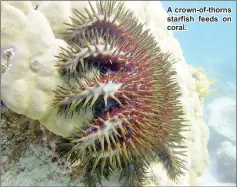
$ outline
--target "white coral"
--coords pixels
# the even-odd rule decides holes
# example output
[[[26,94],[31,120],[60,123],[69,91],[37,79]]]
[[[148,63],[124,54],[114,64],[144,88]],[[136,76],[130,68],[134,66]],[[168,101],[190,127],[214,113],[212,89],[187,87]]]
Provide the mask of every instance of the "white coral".
[[[56,89],[57,85],[62,85],[63,83],[57,70],[55,67],[56,61],[54,55],[58,54],[59,46],[64,47],[67,45],[63,40],[55,38],[49,22],[46,18],[40,11],[33,9],[32,5],[25,2],[28,6],[20,6],[18,2],[14,3],[1,2],[2,30],[1,35],[2,39],[1,48],[7,48],[12,47],[15,52],[15,56],[12,62],[12,68],[10,68],[7,74],[2,75],[1,92],[2,99],[9,108],[18,113],[23,114],[33,119],[39,120],[49,129],[59,135],[67,136],[71,133],[73,129],[79,125],[78,121],[86,117],[83,113],[72,120],[68,120],[61,116],[57,116],[51,105],[54,95],[55,94],[51,91]]]

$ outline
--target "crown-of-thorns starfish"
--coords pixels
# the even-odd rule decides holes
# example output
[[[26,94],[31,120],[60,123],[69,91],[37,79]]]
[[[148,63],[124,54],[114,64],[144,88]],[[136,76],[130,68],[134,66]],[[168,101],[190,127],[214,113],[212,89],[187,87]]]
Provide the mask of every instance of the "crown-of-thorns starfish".
[[[81,110],[89,107],[93,108],[92,118],[82,124],[82,128],[78,129],[67,139],[63,139],[58,145],[59,153],[72,163],[82,159],[81,166],[85,172],[85,181],[91,187],[103,176],[108,177],[115,170],[122,169],[121,178],[128,176],[125,185],[133,186],[142,184],[145,169],[150,163],[158,158],[163,164],[170,178],[175,179],[185,172],[185,161],[179,157],[185,155],[183,143],[184,139],[181,133],[186,130],[187,126],[183,117],[182,107],[178,99],[180,95],[179,86],[172,76],[176,73],[172,68],[173,61],[169,60],[169,55],[161,53],[159,46],[147,29],[143,29],[143,25],[138,23],[132,12],[126,9],[122,2],[109,1],[96,3],[97,8],[93,8],[91,4],[91,11],[86,9],[87,17],[76,10],[74,12],[77,18],[72,18],[73,25],[69,25],[69,31],[64,34],[69,45],[68,49],[62,49],[61,53],[57,56],[58,60],[57,66],[62,77],[68,76],[67,87],[58,86],[53,104],[57,108],[59,113],[71,117]],[[93,74],[92,78],[87,77],[88,73]]]

